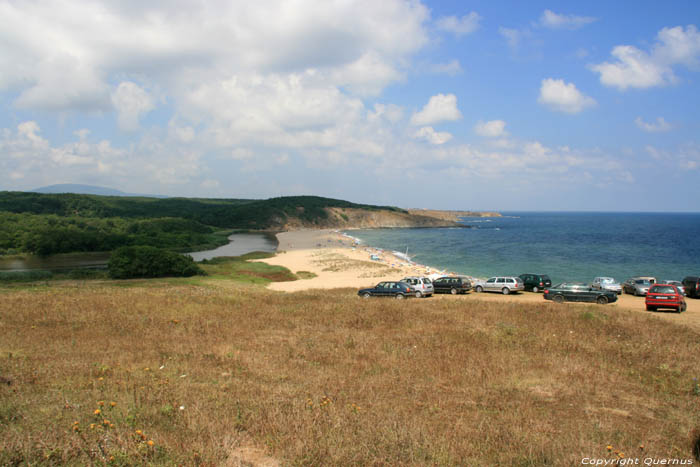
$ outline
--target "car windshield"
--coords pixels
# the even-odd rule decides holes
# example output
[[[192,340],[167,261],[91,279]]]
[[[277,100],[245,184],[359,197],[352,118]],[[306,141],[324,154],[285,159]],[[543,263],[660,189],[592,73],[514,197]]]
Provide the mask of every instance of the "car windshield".
[[[614,279],[612,278],[601,278],[600,282],[603,283],[613,283],[614,281]]]
[[[648,285],[652,284],[648,280],[644,279],[645,280],[636,280],[635,283],[641,285]]]
[[[669,286],[656,286],[649,291],[652,293],[673,294],[675,294],[675,290],[673,287]]]

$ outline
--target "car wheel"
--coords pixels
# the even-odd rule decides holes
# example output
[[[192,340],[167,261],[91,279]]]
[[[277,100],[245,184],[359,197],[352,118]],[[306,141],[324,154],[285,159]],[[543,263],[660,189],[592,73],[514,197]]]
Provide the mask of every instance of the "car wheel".
[[[417,298],[422,298],[423,294],[422,295],[421,291],[416,291],[415,296]]]
[[[676,312],[680,314],[681,312],[682,314],[683,308],[682,310],[682,305],[680,306],[676,309]]]
[[[556,303],[560,304],[564,302],[565,301],[563,295],[555,295],[552,300]]]
[[[453,288],[450,291],[450,293],[453,295],[457,295],[458,292],[457,289]]]
[[[401,300],[405,298],[406,297],[402,294],[400,293],[395,296],[396,299]]]
[[[479,293],[483,291],[483,287],[479,285],[480,286],[476,286],[475,290],[478,294]]]
[[[535,285],[532,289],[532,292],[536,293],[539,292],[539,288],[536,286]]]
[[[504,287],[502,290],[502,294],[504,295],[508,295],[510,293],[510,289],[508,287]]]
[[[647,311],[656,311],[656,307],[651,306],[647,305],[646,308]]]
[[[371,294],[369,293],[365,293],[362,295],[363,296],[361,297],[366,299],[371,297]]]
[[[608,301],[607,297],[603,296],[599,296],[596,301],[598,304],[603,305],[604,305],[608,303]]]

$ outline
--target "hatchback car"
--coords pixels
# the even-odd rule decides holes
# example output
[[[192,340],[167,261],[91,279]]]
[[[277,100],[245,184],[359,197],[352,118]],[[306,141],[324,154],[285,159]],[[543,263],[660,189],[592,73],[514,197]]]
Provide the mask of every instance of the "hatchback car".
[[[523,281],[525,290],[535,292],[535,293],[543,291],[546,287],[550,287],[552,284],[551,280],[548,275],[540,274],[535,274],[525,273],[527,274],[522,274],[518,277]]]
[[[399,282],[385,281],[378,284],[373,288],[362,289],[358,291],[358,295],[364,298],[375,297],[392,297],[398,299],[402,299],[415,296],[416,290],[412,288],[412,286],[403,282]]]
[[[434,293],[449,293],[453,295],[460,294],[464,294],[468,292],[472,289],[472,282],[467,276],[452,276],[450,277],[442,277],[438,278],[433,281]]]
[[[433,295],[434,291],[434,287],[432,282],[429,278],[425,277],[413,276],[402,278],[401,281],[410,285],[416,290],[415,294],[416,298],[429,297]]]
[[[647,294],[648,290],[652,284],[648,278],[635,277],[628,280],[624,282],[622,286],[623,292],[628,294],[632,294],[636,296],[643,296]]]
[[[622,286],[614,278],[610,277],[596,277],[591,284],[591,288],[598,290],[607,290],[612,291],[618,294],[622,294]]]
[[[476,292],[488,291],[493,292],[499,292],[505,295],[515,292],[524,291],[524,286],[523,281],[519,277],[507,276],[503,276],[499,277],[493,277],[484,282],[478,284],[475,288]]]
[[[687,307],[684,296],[679,289],[675,285],[665,284],[655,284],[650,287],[646,296],[645,301],[647,311],[655,311],[661,308],[673,309],[679,313],[685,311]]]
[[[616,292],[605,290],[601,290],[595,289],[585,284],[575,283],[561,283],[545,290],[543,296],[545,300],[551,300],[557,303],[562,303],[566,301],[579,302],[594,302],[602,305],[616,301],[618,297]]]

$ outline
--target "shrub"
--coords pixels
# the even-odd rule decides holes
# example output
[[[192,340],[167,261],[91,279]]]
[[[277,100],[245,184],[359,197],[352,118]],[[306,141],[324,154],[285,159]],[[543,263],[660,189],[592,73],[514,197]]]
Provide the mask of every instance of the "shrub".
[[[110,277],[117,279],[163,277],[187,277],[206,274],[194,262],[191,257],[149,246],[120,247],[112,253],[108,265]]]
[[[34,281],[47,280],[51,279],[53,275],[50,271],[40,270],[34,271],[22,271],[0,272],[0,283],[7,282],[30,282]]]

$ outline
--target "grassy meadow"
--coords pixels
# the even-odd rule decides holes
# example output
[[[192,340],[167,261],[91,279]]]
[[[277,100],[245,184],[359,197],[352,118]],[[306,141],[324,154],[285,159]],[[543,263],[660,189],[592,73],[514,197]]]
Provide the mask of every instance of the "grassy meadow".
[[[79,281],[0,287],[0,465],[252,465],[246,453],[264,451],[266,465],[396,465],[579,465],[583,457],[614,459],[637,457],[692,459],[700,446],[700,407],[698,331],[650,317],[646,314],[595,306],[538,304],[528,305],[460,300],[452,296],[418,300],[362,300],[350,289],[285,294],[268,291],[261,285],[270,280],[294,280],[290,272],[240,261],[207,265],[211,276],[203,278],[103,282]]]

